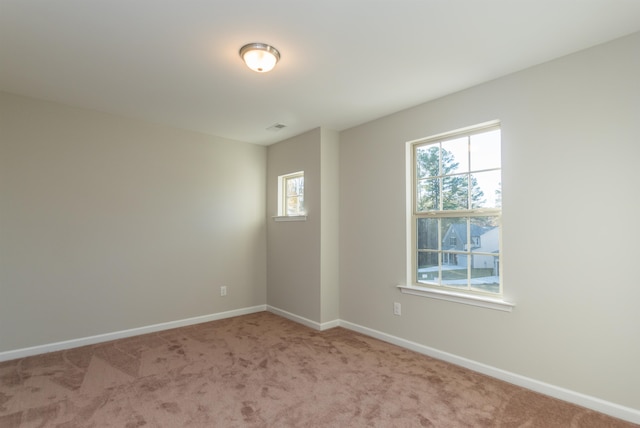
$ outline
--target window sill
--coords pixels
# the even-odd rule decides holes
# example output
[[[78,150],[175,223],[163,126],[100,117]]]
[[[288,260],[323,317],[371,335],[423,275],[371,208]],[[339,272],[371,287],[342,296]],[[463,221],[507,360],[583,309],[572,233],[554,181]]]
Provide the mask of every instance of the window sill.
[[[512,312],[515,304],[507,302],[501,299],[482,296],[471,295],[445,290],[439,290],[423,287],[398,285],[397,287],[401,290],[402,293],[437,299],[497,310],[508,312]]]
[[[304,221],[308,220],[306,215],[303,216],[273,216],[274,221],[278,222],[297,221]]]

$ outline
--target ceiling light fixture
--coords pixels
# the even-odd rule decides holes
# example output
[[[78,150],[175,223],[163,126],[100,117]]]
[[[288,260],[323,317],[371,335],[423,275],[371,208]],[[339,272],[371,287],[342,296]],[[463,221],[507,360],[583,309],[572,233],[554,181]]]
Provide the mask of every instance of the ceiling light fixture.
[[[278,50],[272,46],[262,43],[249,43],[242,47],[239,52],[240,56],[249,68],[257,72],[263,73],[269,71],[274,68],[274,67],[280,58],[280,54]]]

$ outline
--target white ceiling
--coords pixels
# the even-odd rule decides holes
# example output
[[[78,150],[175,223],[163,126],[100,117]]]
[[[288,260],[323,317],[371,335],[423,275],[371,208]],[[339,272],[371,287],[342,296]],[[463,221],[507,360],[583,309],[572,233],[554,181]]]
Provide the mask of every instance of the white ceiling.
[[[341,130],[630,33],[640,31],[640,0],[202,0],[0,0],[0,90],[142,119],[257,144],[269,144],[320,126]],[[248,42],[266,42],[279,49],[283,57],[274,70],[266,74],[253,73],[239,60],[238,49]],[[276,132],[265,129],[278,122],[288,127]]]

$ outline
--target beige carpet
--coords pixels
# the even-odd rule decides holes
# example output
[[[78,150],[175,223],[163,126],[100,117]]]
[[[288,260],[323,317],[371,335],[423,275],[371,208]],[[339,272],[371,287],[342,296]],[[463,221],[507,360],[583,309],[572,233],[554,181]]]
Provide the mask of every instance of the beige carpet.
[[[340,328],[319,332],[266,312],[254,314],[64,351],[0,363],[0,427],[418,427],[630,427],[634,425],[560,401]]]

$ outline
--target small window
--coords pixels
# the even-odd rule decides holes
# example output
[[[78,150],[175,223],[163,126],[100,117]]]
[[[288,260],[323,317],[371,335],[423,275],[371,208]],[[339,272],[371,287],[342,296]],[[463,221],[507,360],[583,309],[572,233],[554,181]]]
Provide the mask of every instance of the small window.
[[[502,295],[500,268],[501,250],[501,133],[499,124],[493,123],[450,133],[414,142],[411,146],[413,173],[411,228],[413,285],[423,287],[497,296]]]
[[[306,215],[304,199],[304,170],[290,174],[284,175],[278,177],[279,185],[279,201],[278,216],[302,216]]]

